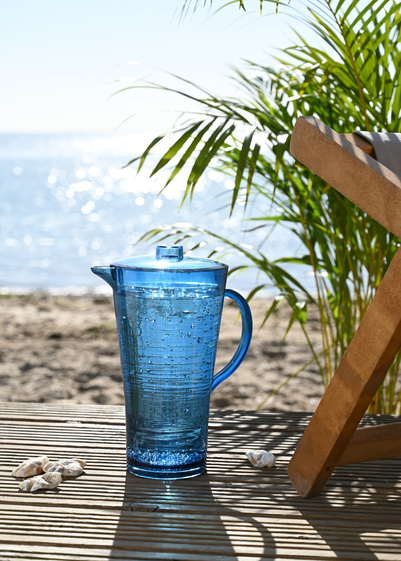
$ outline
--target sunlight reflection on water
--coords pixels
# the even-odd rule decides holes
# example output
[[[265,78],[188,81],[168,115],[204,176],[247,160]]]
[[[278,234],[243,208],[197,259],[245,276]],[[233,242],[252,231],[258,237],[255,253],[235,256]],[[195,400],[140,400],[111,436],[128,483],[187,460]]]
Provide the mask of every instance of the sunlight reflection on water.
[[[107,137],[80,135],[0,135],[0,166],[2,179],[0,209],[1,253],[0,287],[28,289],[56,287],[97,287],[101,281],[90,272],[90,265],[105,265],[118,258],[154,252],[151,246],[133,246],[140,236],[153,227],[175,222],[189,222],[216,232],[248,247],[258,245],[266,235],[265,228],[245,233],[253,225],[241,224],[243,210],[240,204],[229,220],[229,203],[234,182],[222,173],[211,170],[196,188],[192,202],[188,201],[179,213],[179,205],[186,188],[185,177],[178,176],[164,191],[160,192],[170,174],[169,170],[163,170],[153,178],[149,178],[150,168],[144,170],[136,177],[136,167],[122,168],[134,155],[130,147],[139,141],[126,135]],[[292,253],[294,246],[294,235],[283,229],[277,229],[264,247],[269,260]],[[255,285],[255,273],[246,272],[233,279],[229,279],[229,285],[246,292]],[[259,199],[251,211],[254,216],[269,213],[270,204]],[[245,262],[239,255],[226,255],[223,260],[231,266]],[[198,255],[206,256],[211,248],[204,246],[195,250]],[[312,287],[312,278],[305,275],[303,279]]]

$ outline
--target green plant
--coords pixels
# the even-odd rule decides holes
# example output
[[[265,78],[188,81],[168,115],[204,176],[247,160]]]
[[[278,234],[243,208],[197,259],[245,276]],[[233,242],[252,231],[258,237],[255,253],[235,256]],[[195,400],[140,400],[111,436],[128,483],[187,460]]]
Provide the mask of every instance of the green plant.
[[[287,331],[296,319],[301,324],[325,386],[331,378],[392,259],[400,241],[289,155],[289,139],[296,120],[300,115],[315,115],[338,132],[349,133],[356,129],[401,132],[401,86],[399,80],[401,68],[401,12],[396,2],[369,2],[358,12],[356,0],[320,0],[314,10],[310,9],[308,23],[325,47],[309,44],[299,35],[297,44],[283,50],[277,60],[281,67],[270,67],[248,62],[249,75],[237,70],[236,79],[244,94],[237,98],[219,98],[202,89],[196,97],[183,90],[176,93],[196,99],[200,106],[197,119],[184,122],[176,132],[174,141],[155,167],[153,175],[169,163],[171,171],[167,184],[179,173],[188,173],[187,186],[183,201],[192,196],[197,182],[209,165],[233,175],[235,183],[229,212],[242,200],[246,209],[252,200],[262,197],[272,202],[279,213],[244,218],[267,230],[278,225],[292,229],[300,242],[303,252],[271,262],[263,252],[263,248],[245,249],[214,233],[201,231],[195,227],[185,229],[169,226],[152,230],[144,239],[172,237],[176,240],[192,240],[195,233],[217,240],[225,245],[216,255],[220,255],[230,248],[240,252],[248,261],[240,268],[255,267],[278,289],[279,294],[266,314],[265,321],[284,297],[293,310]],[[398,381],[400,358],[399,354],[370,407],[370,412],[401,413],[401,402]],[[321,324],[323,351],[320,355],[309,341],[306,325],[307,309],[312,302],[318,306]],[[316,294],[312,295],[284,269],[287,263],[309,265],[315,277]],[[154,147],[166,135],[161,135],[150,144],[139,159],[138,172]],[[267,284],[263,283],[251,290],[250,299]]]
[[[213,7],[213,0],[191,0],[184,0],[181,10],[181,17],[185,17],[188,13],[191,7],[195,13],[196,9],[201,6],[206,7]],[[249,7],[251,4],[251,0],[229,0],[222,5],[217,11],[218,11],[231,5],[237,5],[240,10],[246,11],[246,7]],[[278,0],[254,0],[253,5],[257,2],[259,5],[260,16],[263,12],[263,3],[271,3],[275,4],[276,13],[277,13],[280,5],[285,5],[287,4]],[[318,6],[318,3],[309,2],[310,5]],[[352,4],[356,5],[360,2],[358,0]],[[288,0],[289,5],[291,0]]]
[[[193,11],[196,11],[200,4],[204,6],[213,6],[213,0],[204,0],[201,3],[200,0],[184,0],[181,12],[181,16],[186,16],[190,8],[193,7]],[[245,0],[230,0],[223,5],[220,9],[232,4],[238,4],[239,9],[246,11],[245,2],[249,5],[249,1]],[[278,0],[259,0],[260,14],[262,14],[263,8],[263,2],[275,3],[277,12],[280,1]]]

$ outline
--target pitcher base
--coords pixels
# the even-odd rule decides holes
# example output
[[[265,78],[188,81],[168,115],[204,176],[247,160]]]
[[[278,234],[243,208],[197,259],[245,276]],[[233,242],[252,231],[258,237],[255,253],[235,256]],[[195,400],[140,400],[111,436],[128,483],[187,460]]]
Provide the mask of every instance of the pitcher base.
[[[144,478],[170,480],[190,478],[200,475],[206,470],[206,453],[197,453],[189,454],[160,452],[156,451],[144,453],[128,449],[127,454],[127,469],[130,473]],[[186,463],[172,463],[172,459],[186,460]],[[152,461],[141,461],[138,457],[144,460],[143,456]]]
[[[144,478],[152,479],[169,480],[173,480],[190,478],[198,476],[205,472],[206,468],[205,466],[200,466],[195,468],[189,469],[185,469],[177,471],[171,471],[163,470],[159,471],[151,469],[146,469],[142,467],[132,466],[127,463],[127,471],[132,474]]]

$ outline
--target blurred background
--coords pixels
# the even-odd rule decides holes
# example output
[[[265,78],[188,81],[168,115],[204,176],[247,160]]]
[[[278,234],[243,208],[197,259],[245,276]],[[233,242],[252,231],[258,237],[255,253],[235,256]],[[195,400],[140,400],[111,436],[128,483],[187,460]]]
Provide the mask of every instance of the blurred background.
[[[238,86],[230,77],[232,67],[241,67],[247,59],[274,65],[275,48],[290,45],[293,25],[307,37],[311,32],[282,7],[276,16],[274,6],[266,4],[263,17],[259,16],[258,1],[245,13],[233,6],[216,13],[219,3],[215,2],[212,9],[200,8],[180,19],[183,2],[176,0],[117,0],[112,3],[101,0],[37,1],[18,0],[3,5],[0,23],[0,38],[3,54],[2,73],[3,87],[0,91],[0,192],[0,289],[4,292],[24,292],[40,288],[56,292],[84,292],[89,287],[109,291],[89,270],[92,264],[107,264],[118,257],[153,252],[152,247],[132,245],[150,228],[172,222],[189,222],[218,231],[241,243],[244,237],[239,223],[243,213],[239,204],[230,220],[227,206],[234,184],[231,177],[210,170],[197,187],[198,197],[178,211],[185,185],[180,176],[159,196],[165,175],[160,174],[149,180],[149,169],[144,169],[137,178],[135,166],[123,168],[127,161],[142,152],[153,137],[171,128],[182,111],[196,109],[196,104],[189,99],[153,89],[136,88],[114,95],[118,90],[143,84],[142,79],[174,88],[182,84],[174,75],[190,80],[216,94],[235,95]],[[294,240],[289,232],[278,229],[269,239],[267,254],[271,260],[284,255]],[[250,271],[231,280],[231,286],[246,292],[256,282]],[[257,245],[265,234],[259,230],[247,235],[246,243]],[[233,254],[225,259],[231,267],[239,261]],[[155,152],[160,153],[164,146],[162,142]]]
[[[130,87],[144,85],[144,80],[177,89],[185,84],[177,76],[194,82],[216,95],[235,96],[239,85],[233,81],[233,67],[246,68],[245,59],[276,65],[275,48],[290,45],[293,24],[307,36],[311,33],[289,15],[284,5],[276,16],[274,5],[265,5],[263,17],[259,15],[259,0],[245,14],[232,5],[216,13],[222,2],[215,1],[211,10],[202,6],[180,19],[183,0],[84,0],[17,0],[3,4],[0,22],[0,40],[3,56],[0,95],[0,305],[5,322],[1,322],[0,378],[3,401],[119,404],[124,402],[118,346],[113,307],[109,297],[111,289],[90,271],[90,265],[107,265],[116,258],[154,252],[154,246],[134,243],[149,229],[173,222],[187,222],[214,230],[240,243],[258,245],[265,235],[260,229],[244,234],[242,201],[229,219],[229,203],[234,185],[233,177],[209,169],[196,187],[196,196],[178,211],[187,182],[179,176],[159,195],[167,176],[162,171],[153,180],[148,177],[155,160],[149,159],[137,177],[136,166],[124,167],[127,162],[141,153],[155,136],[171,129],[182,112],[197,109],[197,105],[188,98],[154,89]],[[236,375],[213,393],[212,407],[255,409],[271,391],[311,359],[300,328],[293,329],[284,346],[281,341],[290,316],[288,311],[281,311],[255,336],[248,356]],[[308,377],[309,370],[298,377],[293,390],[285,389],[265,406],[278,410],[314,410],[322,391],[318,376]],[[216,366],[217,371],[230,360],[241,336],[236,307],[227,305],[224,310]],[[265,252],[271,260],[294,251],[294,239],[288,230],[277,228],[270,237]],[[229,286],[247,294],[255,284],[256,274],[248,271],[229,280]],[[256,302],[253,308],[255,327],[261,326],[268,304]],[[232,268],[241,257],[233,253],[223,258]],[[170,139],[154,148],[155,158],[164,151]],[[272,209],[263,201],[256,208],[266,214]],[[305,286],[313,286],[313,277],[304,277]],[[207,255],[209,250],[199,247],[195,253]],[[250,217],[255,210],[251,204],[247,211]]]

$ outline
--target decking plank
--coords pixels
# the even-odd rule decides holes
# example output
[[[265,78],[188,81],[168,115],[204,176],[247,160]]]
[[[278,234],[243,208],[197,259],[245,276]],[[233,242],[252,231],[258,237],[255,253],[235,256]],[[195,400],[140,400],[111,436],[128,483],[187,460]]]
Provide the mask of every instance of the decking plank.
[[[401,458],[337,468],[323,495],[313,500],[302,499],[296,494],[287,477],[286,466],[310,418],[304,413],[276,414],[245,412],[211,412],[207,475],[192,479],[167,483],[137,478],[125,472],[125,448],[124,411],[122,407],[76,406],[0,403],[0,560],[33,559],[64,561],[84,559],[89,561],[161,559],[183,561],[220,561],[268,559],[321,560],[332,559],[400,561],[401,555]],[[63,482],[58,490],[29,494],[18,491],[18,480],[11,477],[11,469],[29,456],[46,453],[51,458],[82,455],[88,462],[83,475]],[[273,451],[277,457],[277,466],[271,470],[253,468],[244,456],[247,449],[261,447]],[[372,426],[394,421],[391,416],[365,417],[364,424]]]

